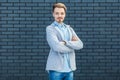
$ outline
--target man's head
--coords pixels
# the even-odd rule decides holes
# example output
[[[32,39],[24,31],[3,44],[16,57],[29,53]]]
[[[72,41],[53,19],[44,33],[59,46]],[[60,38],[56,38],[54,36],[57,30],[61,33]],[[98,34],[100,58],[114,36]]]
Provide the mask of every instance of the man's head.
[[[53,5],[53,16],[55,20],[56,21],[60,23],[62,23],[63,22],[66,15],[66,10],[67,10],[66,6],[62,3],[57,3]]]

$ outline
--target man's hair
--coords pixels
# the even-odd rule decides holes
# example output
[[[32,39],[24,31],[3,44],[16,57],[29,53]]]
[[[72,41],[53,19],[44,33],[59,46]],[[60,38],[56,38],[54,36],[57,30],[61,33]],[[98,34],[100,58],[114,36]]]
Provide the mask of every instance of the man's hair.
[[[54,9],[57,7],[58,8],[64,8],[65,12],[67,11],[67,7],[62,3],[57,3],[53,5],[53,10],[52,10],[54,13]]]

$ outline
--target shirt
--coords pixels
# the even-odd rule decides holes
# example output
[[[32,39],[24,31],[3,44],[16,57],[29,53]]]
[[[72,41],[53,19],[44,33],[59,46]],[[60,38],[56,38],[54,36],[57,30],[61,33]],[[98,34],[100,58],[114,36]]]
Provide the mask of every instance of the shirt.
[[[67,28],[66,27],[64,23],[59,23],[55,21],[53,23],[54,26],[59,28],[62,33],[64,37],[64,41],[69,41],[70,39],[69,33]],[[63,60],[64,64],[64,67],[62,71],[58,71],[61,72],[70,72],[71,71],[70,64],[69,59],[70,61],[69,56],[69,54],[67,53],[65,53],[63,54],[64,58],[64,62]]]

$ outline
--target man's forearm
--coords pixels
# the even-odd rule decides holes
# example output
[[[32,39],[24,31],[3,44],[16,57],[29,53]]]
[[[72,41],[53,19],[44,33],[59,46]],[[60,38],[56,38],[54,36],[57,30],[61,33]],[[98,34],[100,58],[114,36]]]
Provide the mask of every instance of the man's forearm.
[[[71,40],[72,41],[62,41],[62,43],[68,47],[73,48],[71,49],[76,49],[76,50],[84,48],[83,47],[83,43],[82,42],[78,37],[74,36],[73,36]]]

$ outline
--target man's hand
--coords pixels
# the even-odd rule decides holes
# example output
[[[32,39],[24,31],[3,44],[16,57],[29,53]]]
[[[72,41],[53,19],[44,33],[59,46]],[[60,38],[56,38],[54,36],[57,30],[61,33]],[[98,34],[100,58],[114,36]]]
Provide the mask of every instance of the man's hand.
[[[65,45],[67,43],[64,41],[59,42]]]
[[[72,41],[78,41],[78,38],[76,36],[72,36]]]
[[[73,36],[72,39],[72,41],[78,41],[78,38],[75,36]],[[65,45],[67,43],[65,41],[61,41],[60,43]]]

